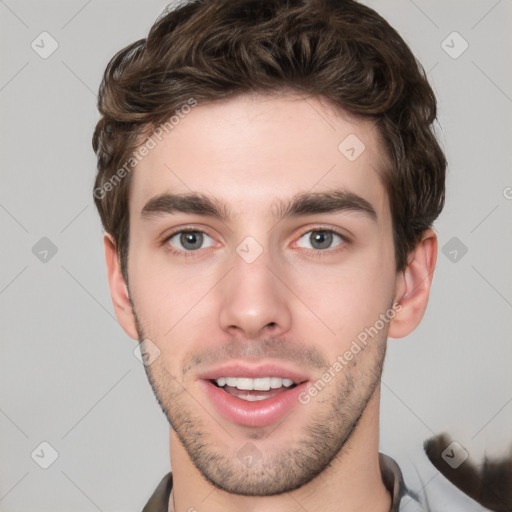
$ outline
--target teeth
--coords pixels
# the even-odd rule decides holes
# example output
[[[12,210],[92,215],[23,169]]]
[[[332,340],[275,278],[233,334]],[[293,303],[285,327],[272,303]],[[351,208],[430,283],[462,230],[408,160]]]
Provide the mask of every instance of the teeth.
[[[247,401],[259,401],[264,400],[268,398],[267,396],[255,395],[248,395],[244,397],[238,397],[240,398]]]
[[[267,391],[270,389],[270,380],[269,376],[264,378],[258,378],[254,379],[253,388],[254,390]]]
[[[250,390],[267,391],[271,389],[277,389],[283,386],[288,387],[292,386],[294,383],[291,379],[275,377],[271,377],[255,378],[256,379],[248,378],[222,377],[215,380],[219,387],[228,386],[237,388],[240,390]],[[256,400],[261,399],[257,396]]]
[[[279,388],[283,385],[283,381],[281,378],[273,377],[271,378],[270,379],[270,386],[272,389],[276,389]]]
[[[254,386],[253,379],[247,378],[238,378],[237,377],[235,386],[240,390],[253,390]]]

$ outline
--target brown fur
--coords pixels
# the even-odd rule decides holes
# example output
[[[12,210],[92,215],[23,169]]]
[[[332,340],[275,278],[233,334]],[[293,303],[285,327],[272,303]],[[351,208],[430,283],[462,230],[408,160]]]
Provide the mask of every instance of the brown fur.
[[[424,449],[432,464],[455,486],[484,507],[496,512],[512,512],[512,455],[501,459],[489,459],[485,457],[482,465],[478,466],[471,462],[469,458],[456,469],[454,469],[442,459],[441,454],[452,441],[447,434],[443,433],[424,441]]]

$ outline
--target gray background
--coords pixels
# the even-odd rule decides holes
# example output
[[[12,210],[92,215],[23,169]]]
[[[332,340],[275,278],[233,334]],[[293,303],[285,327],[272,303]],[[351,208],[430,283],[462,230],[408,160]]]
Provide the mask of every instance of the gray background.
[[[115,51],[144,36],[168,2],[157,0],[130,2],[115,0],[30,1],[0,0],[1,67],[0,72],[1,165],[0,190],[0,308],[1,328],[0,385],[0,511],[139,511],[169,466],[168,427],[149,386],[142,365],[133,353],[137,343],[127,338],[114,317],[108,290],[101,238],[103,232],[91,197],[96,161],[91,146],[92,131],[97,120],[96,93],[105,66]],[[504,450],[512,440],[512,348],[510,335],[512,324],[511,135],[512,129],[511,0],[451,1],[374,0],[367,2],[399,30],[425,67],[439,100],[440,137],[449,161],[447,206],[435,226],[441,244],[429,308],[421,325],[408,339],[390,340],[382,388],[381,451],[394,457],[401,465],[420,464],[422,440],[446,429],[473,455]],[[48,31],[60,47],[45,60],[30,45],[44,31]],[[40,467],[52,453],[42,442],[49,443],[59,456],[47,470]],[[451,32],[457,31],[470,46],[456,58],[464,42]],[[49,248],[47,237],[58,250],[54,256]]]

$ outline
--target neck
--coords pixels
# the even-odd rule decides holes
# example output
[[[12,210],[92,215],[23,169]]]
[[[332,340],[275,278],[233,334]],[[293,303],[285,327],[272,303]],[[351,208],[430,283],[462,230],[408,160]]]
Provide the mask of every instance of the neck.
[[[290,492],[272,496],[244,496],[232,494],[218,489],[205,479],[194,465],[172,429],[170,435],[170,449],[172,456],[173,490],[169,504],[169,512],[179,512],[207,510],[211,512],[232,512],[242,510],[253,512],[291,512],[300,509],[310,512],[359,512],[370,510],[377,512],[389,512],[391,505],[391,498],[382,481],[379,462],[378,439],[380,386],[377,386],[356,428],[344,446],[326,470],[305,485]]]

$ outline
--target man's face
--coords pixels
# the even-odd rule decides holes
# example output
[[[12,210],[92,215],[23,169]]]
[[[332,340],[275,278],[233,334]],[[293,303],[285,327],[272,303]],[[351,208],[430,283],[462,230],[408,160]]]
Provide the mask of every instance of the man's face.
[[[331,463],[350,436],[378,386],[385,350],[387,321],[394,298],[396,279],[391,217],[388,198],[378,173],[383,171],[383,153],[374,124],[334,112],[325,102],[313,98],[244,96],[194,108],[139,164],[132,177],[130,202],[129,287],[141,341],[148,338],[161,352],[146,370],[157,399],[189,457],[209,481],[230,493],[268,495],[294,489],[311,480]],[[210,199],[226,217],[211,215],[213,208],[172,200],[164,194],[183,195],[195,193]],[[300,202],[286,214],[286,205],[302,194],[336,193],[335,199]],[[361,333],[372,326],[365,345]],[[307,392],[316,382],[317,394]]]

